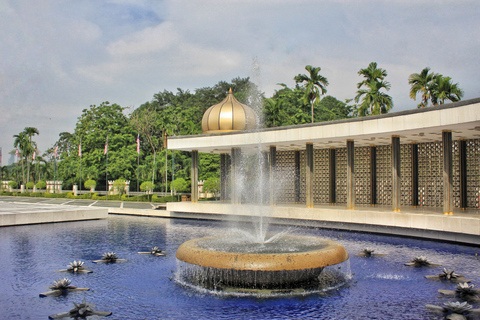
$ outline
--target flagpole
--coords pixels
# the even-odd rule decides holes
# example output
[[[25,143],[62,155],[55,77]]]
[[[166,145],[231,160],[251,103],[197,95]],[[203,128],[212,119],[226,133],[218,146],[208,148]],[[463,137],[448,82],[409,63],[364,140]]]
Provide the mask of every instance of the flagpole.
[[[107,135],[105,147],[106,163],[106,200],[108,200],[108,168],[108,135]]]
[[[82,184],[82,161],[81,144],[81,139],[80,137],[79,152],[80,168],[80,178],[79,193],[81,196],[80,190],[81,192]]]
[[[140,146],[139,134],[137,134],[137,194],[139,191],[139,162]],[[138,199],[138,194],[137,196],[137,201]]]

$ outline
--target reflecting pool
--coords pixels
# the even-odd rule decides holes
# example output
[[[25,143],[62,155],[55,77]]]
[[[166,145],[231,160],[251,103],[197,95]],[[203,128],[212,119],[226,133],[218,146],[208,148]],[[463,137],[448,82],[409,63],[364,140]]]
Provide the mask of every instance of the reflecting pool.
[[[440,305],[453,299],[438,294],[437,289],[454,289],[455,284],[427,279],[423,276],[442,273],[444,267],[466,276],[476,287],[480,286],[480,260],[475,260],[475,253],[480,253],[479,247],[457,245],[425,240],[303,227],[296,227],[290,234],[322,237],[340,242],[349,252],[352,277],[344,286],[323,292],[305,295],[278,295],[273,297],[223,294],[183,286],[174,279],[177,266],[175,253],[180,244],[194,238],[231,233],[232,222],[172,219],[120,216],[110,216],[107,220],[50,224],[0,228],[0,307],[2,319],[47,319],[49,315],[69,311],[73,306],[73,302],[87,301],[95,304],[97,310],[114,312],[108,319],[398,319],[442,319],[424,309],[426,304]],[[54,280],[68,277],[74,286],[92,288],[85,292],[73,292],[63,296],[39,298],[39,293],[46,292]],[[82,260],[93,273],[76,275],[54,272],[64,268],[73,260]],[[430,262],[442,264],[442,267],[422,268],[407,267],[403,264],[418,256],[426,256]],[[100,259],[105,252],[115,252],[118,256],[129,261],[115,264],[96,264],[91,261]],[[139,251],[148,251],[155,246],[168,251],[165,257],[138,254]],[[356,256],[365,247],[387,255],[369,258]],[[270,232],[280,232],[288,227],[275,225],[270,228]],[[249,224],[241,224],[241,229],[249,228]]]

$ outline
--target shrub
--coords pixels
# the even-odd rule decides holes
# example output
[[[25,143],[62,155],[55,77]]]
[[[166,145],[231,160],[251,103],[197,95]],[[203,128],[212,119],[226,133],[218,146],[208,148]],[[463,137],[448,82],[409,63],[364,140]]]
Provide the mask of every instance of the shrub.
[[[219,192],[220,190],[220,179],[217,177],[210,177],[204,182],[203,186],[203,190],[206,192],[207,192],[215,194]]]
[[[39,181],[38,183],[37,181],[36,188],[39,189],[45,189],[46,187],[46,182],[44,181]]]
[[[126,185],[126,181],[123,179],[118,179],[114,181],[113,186],[114,189],[117,190],[120,196],[124,194],[125,193]],[[120,197],[119,198],[120,200]]]
[[[8,186],[12,188],[16,188],[17,186],[17,182],[13,181],[9,181],[11,182],[8,182]]]
[[[140,190],[148,193],[154,189],[154,185],[153,183],[149,181],[147,181],[143,182],[140,186]]]
[[[96,181],[90,179],[86,181],[85,181],[84,185],[86,189],[91,189],[96,187]]]
[[[183,178],[178,178],[171,182],[171,188],[177,192],[182,192],[187,190],[189,185]]]
[[[67,197],[67,193],[50,193],[46,192],[45,194],[44,192],[44,197],[47,198],[65,198]]]
[[[28,182],[26,185],[27,191],[29,189],[33,189],[34,185],[35,186],[34,182]]]

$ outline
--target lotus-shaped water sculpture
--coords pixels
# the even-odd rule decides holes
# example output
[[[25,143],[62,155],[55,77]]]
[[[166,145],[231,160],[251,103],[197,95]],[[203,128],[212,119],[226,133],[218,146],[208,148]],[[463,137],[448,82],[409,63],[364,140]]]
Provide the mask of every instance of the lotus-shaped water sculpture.
[[[78,304],[74,302],[74,308],[69,311],[70,312],[60,313],[55,315],[49,316],[50,319],[54,319],[71,318],[77,319],[79,318],[84,319],[90,316],[108,316],[112,314],[112,312],[98,311],[94,311],[95,305],[92,303],[86,303],[85,298],[82,302]]]
[[[166,252],[167,251],[160,250],[159,247],[155,246],[150,251],[146,252],[137,252],[140,254],[150,254],[154,256],[165,256]]]
[[[357,256],[367,257],[378,256],[384,256],[385,254],[374,253],[375,250],[371,248],[364,248],[361,252],[356,255]]]
[[[53,285],[49,286],[50,291],[48,292],[40,293],[39,297],[54,296],[58,296],[65,293],[70,292],[80,291],[84,291],[91,290],[88,288],[80,288],[71,285],[71,280],[67,279],[68,278],[64,278],[62,279],[56,280]]]
[[[428,261],[426,257],[422,256],[418,257],[416,257],[409,262],[410,263],[405,263],[406,266],[423,267],[431,267],[442,266],[439,264],[435,264]]]
[[[86,269],[85,270],[84,263],[85,262],[78,260],[80,261],[74,261],[67,265],[67,269],[58,270],[58,272],[62,272],[79,273],[90,273],[94,272]]]
[[[464,301],[472,302],[476,302],[480,301],[480,290],[474,288],[474,284],[470,285],[469,284],[465,282],[466,283],[460,283],[456,286],[456,290],[438,290],[440,294],[441,293],[447,295],[455,296],[460,299]]]
[[[112,263],[128,261],[125,259],[121,259],[113,252],[107,252],[102,255],[102,259],[92,261],[95,263]]]
[[[480,314],[480,309],[473,309],[472,305],[471,305],[466,302],[460,302],[450,302],[444,303],[444,306],[426,305],[426,308],[430,311],[441,314],[444,314],[446,319],[455,320],[465,320],[472,316],[477,318]]]
[[[464,275],[457,274],[454,270],[448,270],[444,268],[442,273],[437,275],[426,275],[425,277],[429,279],[440,280],[445,280],[453,282],[462,282],[462,283],[471,281],[470,279],[466,279],[465,280]]]

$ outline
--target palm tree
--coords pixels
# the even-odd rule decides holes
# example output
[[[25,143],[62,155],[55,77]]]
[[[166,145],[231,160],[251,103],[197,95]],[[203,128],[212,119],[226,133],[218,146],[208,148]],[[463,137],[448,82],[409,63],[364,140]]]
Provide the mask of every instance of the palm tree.
[[[464,94],[463,90],[459,87],[458,83],[452,83],[452,79],[449,77],[443,77],[442,75],[438,75],[435,79],[431,90],[432,94],[432,103],[435,105],[440,104],[444,104],[445,100],[449,100],[453,102],[460,101]]]
[[[327,92],[326,87],[329,84],[327,79],[321,75],[319,73],[321,69],[320,67],[312,67],[311,65],[307,65],[305,68],[309,73],[309,75],[299,74],[293,78],[297,84],[301,83],[305,83],[305,91],[304,100],[306,104],[311,102],[311,122],[314,123],[314,105],[315,101],[319,100],[321,95],[325,94]]]
[[[29,153],[25,154],[25,156],[27,164],[27,183],[29,182],[30,174],[30,164],[28,158],[29,156],[33,154],[33,153],[36,149],[36,144],[32,141],[32,137],[36,134],[38,135],[39,133],[38,129],[34,127],[27,127],[24,129],[24,133],[29,137],[29,148],[28,148],[31,153]]]
[[[418,104],[418,108],[422,108],[427,106],[430,99],[432,99],[432,88],[434,87],[435,79],[441,75],[433,73],[429,73],[430,68],[426,67],[419,73],[414,73],[409,76],[408,82],[411,86],[410,93],[410,98],[416,101],[416,96],[419,91],[422,95],[422,100],[420,104]]]
[[[361,98],[361,103],[358,111],[360,116],[380,114],[387,113],[393,106],[392,98],[387,94],[379,90],[384,89],[389,92],[391,84],[383,79],[387,76],[386,70],[377,67],[377,62],[371,62],[368,67],[359,71],[358,74],[364,76],[366,79],[357,84],[357,88],[359,89],[355,98],[355,102],[358,103]]]
[[[23,159],[26,155],[27,154],[29,154],[31,145],[30,144],[27,134],[25,132],[21,132],[18,134],[12,136],[15,138],[14,143],[14,147],[18,149],[19,150],[19,154],[22,159],[22,182],[25,183],[25,167]]]

